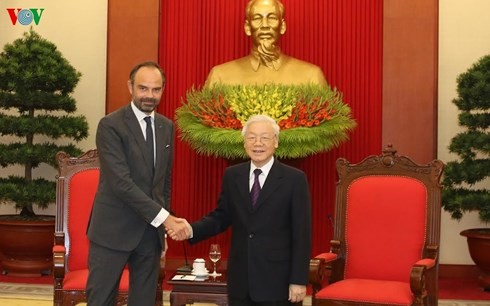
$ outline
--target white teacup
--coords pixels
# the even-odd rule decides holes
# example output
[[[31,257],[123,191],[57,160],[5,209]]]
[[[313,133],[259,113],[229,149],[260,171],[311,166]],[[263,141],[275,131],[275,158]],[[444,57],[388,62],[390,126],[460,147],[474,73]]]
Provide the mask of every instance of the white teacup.
[[[207,271],[205,265],[205,260],[201,258],[198,258],[194,260],[193,265],[193,272],[197,274],[203,274],[207,273]]]

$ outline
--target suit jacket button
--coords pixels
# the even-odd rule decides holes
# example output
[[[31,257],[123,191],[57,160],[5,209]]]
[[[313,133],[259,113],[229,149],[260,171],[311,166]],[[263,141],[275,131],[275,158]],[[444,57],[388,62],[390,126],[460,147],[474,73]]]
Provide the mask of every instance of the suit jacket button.
[[[254,235],[252,232],[250,235],[249,233],[249,237],[251,240],[254,236]]]

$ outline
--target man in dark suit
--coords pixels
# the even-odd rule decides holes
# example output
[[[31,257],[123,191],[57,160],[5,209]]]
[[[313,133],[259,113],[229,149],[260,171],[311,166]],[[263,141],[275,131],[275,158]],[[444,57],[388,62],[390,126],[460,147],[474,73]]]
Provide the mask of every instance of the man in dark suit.
[[[189,243],[195,243],[224,231],[231,225],[232,237],[227,269],[229,304],[233,306],[258,305],[262,306],[285,305],[302,301],[305,296],[309,270],[309,261],[311,253],[311,213],[309,187],[304,173],[296,168],[290,167],[276,160],[273,155],[278,145],[279,125],[271,118],[264,115],[255,115],[250,118],[243,128],[244,146],[251,161],[228,167],[224,174],[217,208],[202,219],[192,224],[192,237]],[[177,233],[169,231],[172,237]]]
[[[130,73],[128,85],[132,98],[131,103],[102,118],[97,128],[96,143],[100,160],[100,179],[87,231],[87,235],[90,241],[89,262],[89,275],[87,285],[87,299],[90,306],[114,305],[123,268],[128,265],[130,276],[130,284],[128,302],[129,306],[154,305],[158,278],[160,257],[165,245],[165,228],[180,231],[184,235],[186,231],[186,223],[182,220],[169,215],[170,201],[170,185],[173,154],[174,126],[172,121],[154,111],[160,101],[165,83],[165,75],[159,65],[153,62],[144,62],[134,67]]]

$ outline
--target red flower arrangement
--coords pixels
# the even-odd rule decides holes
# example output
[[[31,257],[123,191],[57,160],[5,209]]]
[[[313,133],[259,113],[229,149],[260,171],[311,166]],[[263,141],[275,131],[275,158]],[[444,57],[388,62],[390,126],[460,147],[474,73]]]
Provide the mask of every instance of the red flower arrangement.
[[[335,109],[328,109],[328,102],[324,102],[320,103],[318,98],[314,98],[309,104],[303,100],[299,101],[294,108],[291,115],[286,119],[279,121],[279,125],[282,130],[287,129],[299,127],[312,127],[317,126],[326,121],[330,120],[335,113]]]
[[[176,114],[177,124],[181,132],[181,138],[190,144],[197,152],[230,158],[245,158],[246,154],[243,148],[243,140],[240,132],[244,123],[252,114],[264,114],[268,115],[276,120],[281,129],[279,137],[280,146],[276,151],[276,157],[294,158],[302,157],[329,149],[348,139],[348,132],[356,126],[355,122],[350,116],[350,108],[342,102],[341,94],[327,86],[310,85],[292,86],[269,84],[260,86],[238,86],[220,85],[210,88],[204,88],[200,90],[192,89],[188,91],[183,105],[177,109]]]

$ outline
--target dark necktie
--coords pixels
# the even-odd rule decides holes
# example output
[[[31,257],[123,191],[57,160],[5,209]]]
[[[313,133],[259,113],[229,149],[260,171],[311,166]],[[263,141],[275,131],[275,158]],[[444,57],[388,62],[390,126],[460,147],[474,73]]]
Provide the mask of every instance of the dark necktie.
[[[254,182],[251,189],[251,193],[252,206],[255,206],[257,202],[259,195],[261,189],[259,180],[259,176],[262,172],[262,170],[260,169],[255,169],[254,172],[255,177],[254,178]]]
[[[144,118],[144,119],[146,123],[146,146],[149,153],[151,164],[151,169],[155,170],[154,169],[154,151],[153,134],[151,118],[152,117],[148,116]]]

